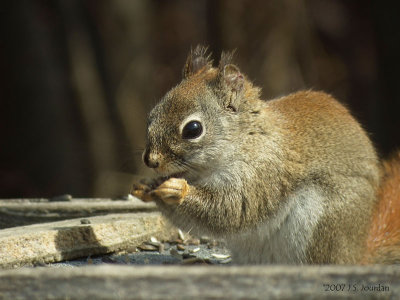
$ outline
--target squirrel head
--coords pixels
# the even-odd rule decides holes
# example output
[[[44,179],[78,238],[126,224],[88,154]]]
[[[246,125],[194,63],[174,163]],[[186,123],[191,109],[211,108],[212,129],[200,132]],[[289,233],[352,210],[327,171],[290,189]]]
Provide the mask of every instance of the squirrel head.
[[[234,122],[246,99],[246,94],[250,91],[258,93],[258,89],[252,87],[251,83],[247,81],[237,66],[231,63],[233,53],[222,53],[218,67],[213,67],[206,47],[199,46],[190,51],[183,70],[183,80],[175,87],[166,94],[150,113],[148,120],[147,137],[147,144],[143,156],[145,164],[163,176],[180,177],[189,180],[198,178],[206,172],[212,172],[214,166],[217,169],[228,147],[233,147],[231,142],[232,132],[239,129]]]

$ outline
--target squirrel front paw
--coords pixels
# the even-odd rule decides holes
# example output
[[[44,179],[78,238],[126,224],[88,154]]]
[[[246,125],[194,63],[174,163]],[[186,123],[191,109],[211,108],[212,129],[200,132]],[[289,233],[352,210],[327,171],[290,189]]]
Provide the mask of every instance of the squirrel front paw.
[[[140,199],[145,202],[149,202],[154,200],[153,199],[150,195],[149,193],[151,190],[150,186],[147,185],[143,183],[142,183],[137,182],[133,183],[130,193],[131,194],[136,197]]]
[[[155,189],[149,192],[149,195],[153,198],[159,199],[167,204],[181,204],[189,190],[189,186],[186,180],[181,178],[170,178],[164,182]]]

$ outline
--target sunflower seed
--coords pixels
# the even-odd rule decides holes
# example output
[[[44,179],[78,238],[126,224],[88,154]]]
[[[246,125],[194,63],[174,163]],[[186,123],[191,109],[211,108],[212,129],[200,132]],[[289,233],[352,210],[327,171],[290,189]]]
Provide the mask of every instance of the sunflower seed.
[[[143,251],[157,251],[158,249],[158,247],[156,246],[145,243],[142,244],[137,247],[137,248]]]
[[[183,232],[182,233],[181,229],[178,229],[178,234],[180,239],[184,241],[185,239]]]
[[[213,253],[214,254],[210,254],[215,258],[220,259],[226,259],[230,257],[230,255],[223,254],[219,254]]]

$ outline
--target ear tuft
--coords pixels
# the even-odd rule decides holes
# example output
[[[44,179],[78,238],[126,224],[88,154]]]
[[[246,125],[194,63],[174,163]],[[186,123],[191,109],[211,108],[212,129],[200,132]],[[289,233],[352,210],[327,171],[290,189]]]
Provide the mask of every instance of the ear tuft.
[[[242,90],[244,82],[244,77],[241,73],[238,67],[232,64],[229,64],[224,66],[223,71],[223,75],[222,77],[224,81],[224,85],[232,92],[234,92],[238,93]]]
[[[219,64],[219,69],[222,70],[223,70],[226,65],[231,64],[232,64],[234,55],[236,51],[237,50],[234,50],[230,52],[225,52],[225,51],[221,53],[221,56]]]
[[[208,69],[212,67],[212,60],[210,59],[211,55],[207,53],[208,49],[209,48],[201,45],[197,45],[195,49],[191,49],[186,61],[185,65],[183,69],[183,78],[187,78],[197,73],[204,68]]]
[[[242,99],[245,78],[236,65],[232,64],[233,54],[234,56],[234,51],[232,52],[224,52],[221,54],[221,58],[218,69],[218,81],[219,91],[222,92],[221,96],[222,104],[225,108],[229,109],[235,112],[239,110]]]

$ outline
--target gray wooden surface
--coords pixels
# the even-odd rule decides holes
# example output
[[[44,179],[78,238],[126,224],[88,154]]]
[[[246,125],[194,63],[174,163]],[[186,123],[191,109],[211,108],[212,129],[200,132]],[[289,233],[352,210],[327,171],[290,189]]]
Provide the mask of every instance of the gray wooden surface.
[[[350,299],[400,299],[400,268],[392,266],[373,266],[367,267],[345,266],[245,266],[241,267],[231,266],[122,266],[109,265],[105,266],[93,266],[67,269],[63,268],[45,268],[33,269],[25,268],[17,270],[0,271],[0,298],[5,299]]]
[[[145,203],[138,199],[133,197],[126,197],[126,200],[122,199],[88,198],[83,199],[73,198],[67,194],[50,199],[0,199],[0,229],[4,228],[63,220],[68,219],[119,213],[145,212],[156,211],[156,206],[152,203]]]
[[[112,214],[105,216],[90,217],[85,219],[73,219],[55,222],[16,227],[0,230],[0,268],[12,268],[29,265],[34,265],[90,256],[131,249],[153,236],[160,238],[166,234],[167,228],[159,212],[141,212],[128,214]]]
[[[171,229],[152,204],[145,204],[136,199],[121,200],[101,199],[70,199],[66,197],[52,200],[43,199],[0,200],[0,223],[7,227],[18,226],[0,230],[0,299],[327,299],[400,299],[400,266],[276,266],[172,265],[145,266],[136,264],[120,265],[117,256],[100,256],[100,265],[73,266],[66,263],[47,264],[77,258],[90,259],[94,255],[102,255],[125,250],[126,255],[135,255],[134,249],[152,236],[161,239],[177,229]],[[180,264],[183,258],[176,258]]]

